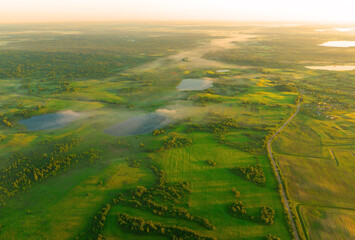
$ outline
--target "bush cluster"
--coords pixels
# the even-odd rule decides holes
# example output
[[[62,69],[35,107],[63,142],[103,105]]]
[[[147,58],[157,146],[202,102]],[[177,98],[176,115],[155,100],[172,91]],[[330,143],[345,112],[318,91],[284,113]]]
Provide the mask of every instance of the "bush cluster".
[[[275,212],[271,207],[265,206],[261,207],[260,212],[260,216],[252,216],[247,214],[247,211],[245,206],[242,201],[235,201],[237,202],[233,203],[229,206],[229,212],[234,216],[247,220],[260,223],[262,224],[271,225],[274,223]]]
[[[210,102],[216,103],[220,103],[223,101],[220,98],[220,97],[212,95],[202,95],[204,96],[199,96],[197,100],[196,101],[204,106],[208,105],[206,104]]]
[[[266,181],[265,175],[263,170],[260,164],[259,163],[253,166],[241,167],[236,168],[234,172],[241,176],[248,181],[252,182],[258,185],[264,185]]]
[[[229,131],[230,128],[239,128],[239,127],[236,122],[233,118],[223,117],[223,118],[216,120],[212,120],[210,121],[206,124],[192,124],[188,127],[187,132],[192,132],[196,130],[200,131],[204,131],[221,134]]]
[[[192,139],[188,137],[180,136],[170,136],[169,138],[165,140],[162,147],[158,149],[158,153],[159,152],[173,148],[179,148],[189,146],[191,146],[193,143]]]
[[[165,130],[163,129],[155,129],[156,130],[153,130],[152,134],[154,135],[152,136],[160,135],[165,133]]]
[[[265,236],[264,239],[265,240],[282,240],[278,237],[274,236],[270,234],[269,234]]]
[[[216,162],[211,160],[207,160],[207,164],[211,166],[216,166]]]

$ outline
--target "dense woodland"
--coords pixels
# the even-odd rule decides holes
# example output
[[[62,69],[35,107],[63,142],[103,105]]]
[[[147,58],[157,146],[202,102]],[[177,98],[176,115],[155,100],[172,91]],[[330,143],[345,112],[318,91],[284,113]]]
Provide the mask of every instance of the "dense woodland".
[[[177,35],[173,37],[168,35],[157,37],[150,37],[140,33],[116,31],[93,33],[89,32],[73,35],[55,35],[55,39],[47,40],[44,38],[40,41],[23,41],[10,43],[11,48],[7,48],[0,50],[0,78],[31,78],[45,80],[69,80],[92,79],[102,79],[128,68],[153,60],[159,56],[168,55],[180,49],[190,48],[196,46],[196,40],[202,38],[209,39],[207,35],[198,34],[186,36]]]
[[[17,51],[0,51],[0,78],[29,78],[42,79],[46,81],[51,81],[89,79],[101,79],[112,75],[114,72],[127,67],[148,60],[132,57],[120,57],[107,55],[75,53],[57,53],[39,52]]]

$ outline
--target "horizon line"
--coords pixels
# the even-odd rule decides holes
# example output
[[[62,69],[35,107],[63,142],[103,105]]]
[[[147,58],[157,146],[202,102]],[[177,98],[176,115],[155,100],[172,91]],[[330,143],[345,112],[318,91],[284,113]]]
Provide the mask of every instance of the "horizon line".
[[[311,25],[318,24],[322,25],[325,24],[330,25],[349,24],[355,24],[355,19],[354,22],[340,21],[324,21],[302,20],[233,20],[213,19],[215,20],[207,19],[185,19],[187,20],[179,19],[166,19],[162,20],[152,19],[140,19],[136,20],[132,19],[121,19],[113,20],[105,19],[107,20],[102,19],[92,20],[77,20],[72,19],[68,20],[44,20],[22,21],[0,21],[0,24],[3,25],[9,24],[10,25],[37,24],[54,24],[87,23],[148,23],[206,23],[218,23],[235,24],[248,23],[259,24],[266,23],[270,24],[275,23],[292,24],[296,24]]]

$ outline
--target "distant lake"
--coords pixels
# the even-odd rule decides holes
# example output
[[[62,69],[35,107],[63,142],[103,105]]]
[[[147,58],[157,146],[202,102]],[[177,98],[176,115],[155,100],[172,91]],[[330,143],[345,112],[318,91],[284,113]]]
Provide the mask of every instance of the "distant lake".
[[[202,79],[183,79],[179,85],[177,87],[178,90],[181,91],[185,91],[202,90],[207,89],[213,86],[213,82],[212,80]]]
[[[321,70],[338,71],[350,71],[355,69],[355,66],[342,66],[339,65],[335,66],[305,66],[306,68],[316,70]]]
[[[319,32],[330,31],[346,32],[348,32],[355,31],[355,28],[335,28],[331,29],[321,29],[315,30]]]
[[[157,113],[151,113],[142,115],[135,116],[125,121],[116,124],[104,130],[104,133],[115,136],[125,136],[138,135],[142,134],[151,133],[153,130],[161,128],[167,125],[171,122],[169,118],[163,114]]]
[[[319,44],[319,46],[334,47],[355,47],[355,41],[329,41],[322,44]]]
[[[70,123],[78,119],[81,115],[79,113],[68,110],[69,111],[56,112],[58,113],[45,114],[33,117],[19,121],[19,123],[20,123],[26,126],[27,130],[32,131],[44,130],[55,129],[63,128],[64,127]]]

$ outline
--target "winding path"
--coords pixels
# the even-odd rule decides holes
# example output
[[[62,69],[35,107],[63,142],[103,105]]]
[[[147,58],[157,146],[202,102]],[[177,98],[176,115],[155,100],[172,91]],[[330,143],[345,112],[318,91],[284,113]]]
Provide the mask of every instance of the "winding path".
[[[267,149],[269,157],[272,161],[273,167],[276,173],[277,180],[280,186],[281,186],[282,198],[284,202],[286,208],[291,222],[294,233],[294,236],[295,240],[300,240],[298,232],[293,217],[289,204],[288,199],[287,201],[285,190],[283,185],[282,182],[279,170],[277,168],[276,162],[272,152],[272,143],[275,138],[288,124],[298,113],[300,109],[301,105],[301,101],[299,101],[299,103],[297,107],[297,109],[287,120],[275,133],[269,140],[267,143]]]

